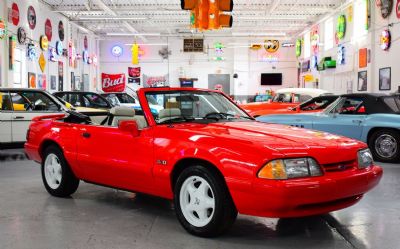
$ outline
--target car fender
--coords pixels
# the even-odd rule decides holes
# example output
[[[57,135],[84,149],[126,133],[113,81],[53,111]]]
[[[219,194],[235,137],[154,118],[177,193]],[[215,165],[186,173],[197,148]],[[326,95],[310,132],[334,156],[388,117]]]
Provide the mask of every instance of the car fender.
[[[372,114],[367,116],[367,117],[363,123],[364,128],[361,137],[361,141],[366,142],[368,142],[368,139],[371,134],[371,131],[381,128],[396,129],[400,131],[400,115],[396,114]]]

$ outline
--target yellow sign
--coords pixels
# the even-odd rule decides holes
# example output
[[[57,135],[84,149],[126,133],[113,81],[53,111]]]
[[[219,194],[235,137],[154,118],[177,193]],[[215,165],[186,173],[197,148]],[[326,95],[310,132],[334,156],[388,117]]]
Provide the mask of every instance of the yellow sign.
[[[44,55],[42,51],[41,54],[39,58],[39,65],[42,72],[44,72],[46,64],[45,56]]]
[[[139,64],[139,45],[135,43],[135,45],[134,43],[131,49],[132,53],[132,64],[135,65]]]
[[[304,75],[304,81],[307,82],[311,82],[315,79],[314,78],[312,74],[308,74]]]
[[[348,22],[352,22],[353,16],[353,6],[351,3],[347,9],[347,18]]]
[[[48,39],[46,35],[42,35],[40,38],[40,46],[43,51],[47,51],[48,50],[48,46],[49,44]]]
[[[277,40],[265,40],[264,47],[266,51],[270,53],[274,53],[279,49],[280,45],[279,41]]]

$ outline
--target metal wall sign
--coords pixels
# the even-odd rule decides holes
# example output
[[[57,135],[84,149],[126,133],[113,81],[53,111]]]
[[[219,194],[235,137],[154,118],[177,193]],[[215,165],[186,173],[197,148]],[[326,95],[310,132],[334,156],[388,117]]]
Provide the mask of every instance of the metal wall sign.
[[[16,26],[18,26],[20,18],[20,15],[18,5],[15,3],[13,3],[9,14],[9,21],[10,19],[12,23]]]
[[[0,19],[0,40],[5,38],[7,32],[6,25],[4,21]]]
[[[345,37],[346,31],[346,19],[345,15],[339,15],[339,16],[337,20],[337,25],[336,32],[338,39],[343,39]]]
[[[34,28],[35,30],[36,24],[36,14],[35,10],[33,6],[30,6],[28,7],[27,16],[29,28],[33,30]]]
[[[400,20],[400,0],[397,0],[396,7],[396,14],[397,18],[399,18]]]
[[[279,49],[280,45],[279,41],[277,40],[265,40],[264,47],[266,51],[270,53],[274,53]]]
[[[203,52],[204,50],[204,39],[184,39],[183,44],[183,51],[186,52]]]
[[[30,42],[27,46],[27,56],[30,61],[34,61],[37,57],[37,53],[35,44],[31,43]]]
[[[57,41],[56,44],[56,51],[57,55],[61,56],[62,54],[63,56],[63,45],[61,41]]]
[[[62,21],[60,21],[58,25],[58,31],[59,39],[62,41],[64,41],[64,36],[65,38],[64,31],[64,26]]]
[[[15,52],[17,39],[14,35],[9,37],[9,70],[13,70],[14,68]]]
[[[23,45],[26,43],[27,36],[26,32],[24,28],[20,27],[19,29],[18,27],[17,34],[18,42]]]
[[[386,29],[382,31],[380,38],[380,45],[381,49],[385,51],[389,50],[389,49],[391,45],[391,34],[389,30]]]
[[[49,42],[47,37],[46,35],[42,35],[40,38],[40,46],[43,51],[47,51],[48,49]]]
[[[381,7],[380,5],[381,15],[384,18],[390,17],[388,16],[391,14],[393,7],[393,0],[381,0]]]
[[[46,19],[45,24],[45,34],[47,37],[49,42],[50,41],[52,40],[52,25],[50,19]]]

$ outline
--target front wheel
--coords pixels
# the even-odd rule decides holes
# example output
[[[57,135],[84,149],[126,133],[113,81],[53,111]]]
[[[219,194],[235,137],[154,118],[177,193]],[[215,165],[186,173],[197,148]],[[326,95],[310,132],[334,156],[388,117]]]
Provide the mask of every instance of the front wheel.
[[[377,161],[394,163],[400,161],[400,136],[399,132],[394,130],[388,129],[384,129],[376,131],[372,134],[369,140],[369,147],[374,157]]]
[[[184,170],[180,175],[175,186],[174,197],[175,208],[178,219],[182,225],[189,233],[203,237],[213,237],[221,234],[231,226],[237,217],[237,212],[225,183],[217,175],[217,173],[213,172],[202,166],[192,166]]]
[[[79,179],[77,179],[71,170],[62,152],[57,146],[51,146],[46,148],[44,152],[44,157],[41,169],[43,182],[46,189],[51,195],[58,197],[65,197],[69,196],[74,193],[77,189],[79,185]]]

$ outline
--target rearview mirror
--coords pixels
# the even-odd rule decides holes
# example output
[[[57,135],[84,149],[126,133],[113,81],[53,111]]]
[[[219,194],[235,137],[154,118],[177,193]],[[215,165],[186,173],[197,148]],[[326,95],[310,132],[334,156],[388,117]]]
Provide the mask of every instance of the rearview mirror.
[[[133,137],[135,137],[139,136],[140,132],[137,125],[136,121],[128,120],[123,120],[118,123],[118,127],[121,131],[131,133]]]

